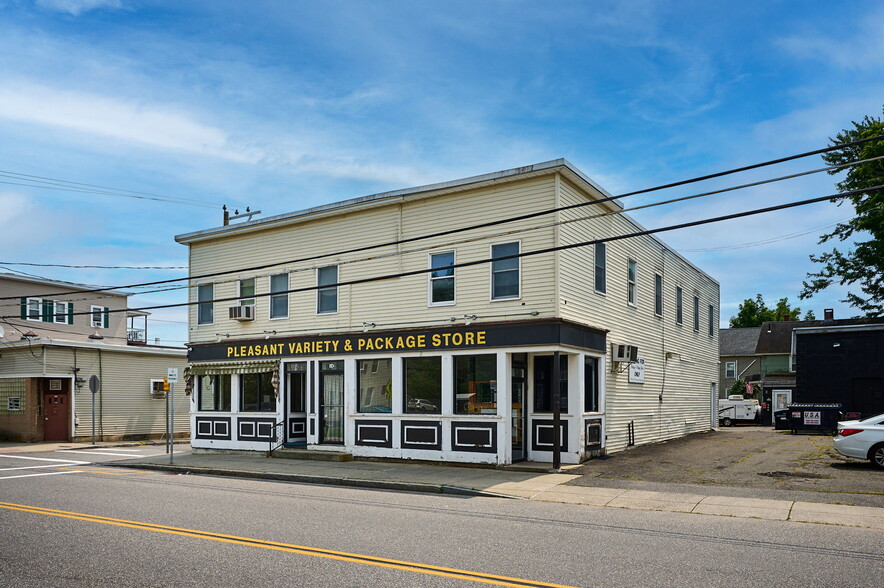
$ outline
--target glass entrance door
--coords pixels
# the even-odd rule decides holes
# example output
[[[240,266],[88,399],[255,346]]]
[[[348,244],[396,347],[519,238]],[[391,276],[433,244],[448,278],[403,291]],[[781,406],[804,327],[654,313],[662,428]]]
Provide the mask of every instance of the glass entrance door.
[[[513,354],[512,361],[511,389],[512,393],[511,426],[512,462],[522,461],[527,458],[525,449],[526,415],[525,407],[527,396],[527,354]]]
[[[286,421],[286,442],[293,444],[307,444],[307,411],[306,402],[307,380],[307,362],[298,362],[286,365],[287,382],[288,410]]]
[[[344,444],[344,385],[343,360],[320,362],[320,440],[320,444]]]

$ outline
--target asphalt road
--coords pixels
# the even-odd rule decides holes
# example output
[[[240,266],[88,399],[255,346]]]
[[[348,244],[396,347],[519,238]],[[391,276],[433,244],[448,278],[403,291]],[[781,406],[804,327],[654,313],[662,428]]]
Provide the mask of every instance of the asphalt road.
[[[865,529],[660,512],[637,511],[490,498],[469,498],[315,486],[264,481],[180,475],[40,460],[69,459],[89,462],[122,457],[63,453],[28,453],[30,461],[0,455],[0,582],[5,586],[400,586],[535,585],[598,586],[772,586],[786,583],[807,586],[878,586],[884,571],[884,550],[880,532]],[[45,466],[27,471],[10,467]]]

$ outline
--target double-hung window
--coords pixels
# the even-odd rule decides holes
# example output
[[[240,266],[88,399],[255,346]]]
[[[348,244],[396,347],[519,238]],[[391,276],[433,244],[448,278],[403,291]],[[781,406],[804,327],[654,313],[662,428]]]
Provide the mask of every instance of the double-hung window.
[[[681,286],[676,286],[676,324],[683,324],[683,291]]]
[[[213,305],[214,293],[214,284],[204,284],[198,286],[198,311],[197,309],[198,318],[197,322],[201,325],[206,324],[212,324],[214,321],[214,309]]]
[[[59,301],[54,301],[54,323],[73,324],[72,307],[71,302]]]
[[[455,262],[455,256],[454,252],[447,252],[430,255],[430,301],[430,305],[447,305],[455,303],[455,283],[454,268],[447,266],[452,266]]]
[[[27,298],[25,308],[25,319],[33,321],[42,321],[42,299],[38,298]]]
[[[657,316],[663,316],[663,276],[659,274],[655,274],[655,291],[654,295],[655,299],[655,309],[654,311]]]
[[[635,261],[630,258],[627,263],[627,301],[630,306],[635,306],[637,302],[637,287],[636,283],[637,271],[637,265]]]
[[[270,303],[269,316],[271,319],[280,318],[284,318],[288,316],[288,302],[289,276],[285,273],[270,276]]]
[[[240,306],[255,305],[255,278],[247,278],[239,281],[239,288]]]
[[[596,243],[594,249],[594,288],[597,293],[606,293],[606,243]]]
[[[334,313],[338,312],[338,291],[337,286],[333,286],[338,282],[338,266],[328,266],[317,269],[317,285],[319,288],[317,291],[317,314]]]
[[[491,300],[516,299],[520,297],[520,258],[516,257],[508,259],[499,259],[499,258],[520,254],[520,242],[492,245],[491,254],[493,259],[491,269]]]
[[[737,361],[730,361],[725,363],[725,379],[735,379],[736,377]]]
[[[90,311],[90,326],[94,328],[108,328],[109,324],[109,309],[106,307],[92,305]]]
[[[693,300],[693,330],[699,333],[700,327],[700,318],[699,311],[700,307],[699,300],[699,296],[694,295]]]

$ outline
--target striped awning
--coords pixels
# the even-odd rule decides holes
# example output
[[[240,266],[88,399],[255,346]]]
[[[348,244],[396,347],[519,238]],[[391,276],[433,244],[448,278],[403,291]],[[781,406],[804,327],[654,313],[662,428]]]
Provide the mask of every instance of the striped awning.
[[[265,361],[261,361],[241,362],[243,361],[231,362],[195,363],[190,365],[190,374],[197,375],[242,374],[272,372],[278,369],[280,363],[276,360]]]

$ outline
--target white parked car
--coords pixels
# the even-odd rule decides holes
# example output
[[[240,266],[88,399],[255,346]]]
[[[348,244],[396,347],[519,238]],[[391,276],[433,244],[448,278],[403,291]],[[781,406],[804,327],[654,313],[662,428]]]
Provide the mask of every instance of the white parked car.
[[[838,430],[834,440],[834,448],[844,456],[862,459],[867,459],[876,467],[884,469],[884,413],[873,417],[862,420],[847,421],[839,422],[837,426]]]

